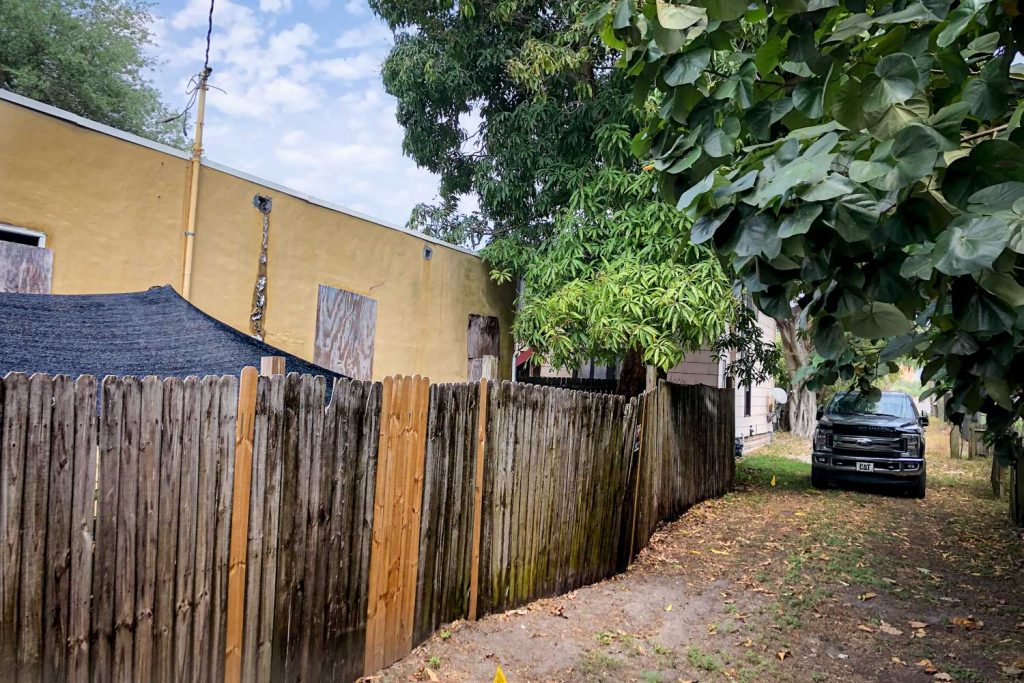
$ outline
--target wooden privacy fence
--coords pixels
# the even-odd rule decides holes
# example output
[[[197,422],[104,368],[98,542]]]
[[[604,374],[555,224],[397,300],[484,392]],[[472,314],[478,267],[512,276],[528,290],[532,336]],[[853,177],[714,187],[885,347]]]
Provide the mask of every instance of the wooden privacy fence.
[[[0,672],[24,681],[348,681],[391,664],[443,623],[515,607],[542,596],[565,592],[623,570],[648,541],[657,523],[732,488],[733,472],[733,391],[667,384],[634,399],[507,382],[432,385],[424,378],[390,378],[381,383],[338,381],[325,408],[326,387],[320,376],[258,376],[249,369],[238,377],[172,379],[107,377],[98,391],[95,379],[10,374],[0,383]]]

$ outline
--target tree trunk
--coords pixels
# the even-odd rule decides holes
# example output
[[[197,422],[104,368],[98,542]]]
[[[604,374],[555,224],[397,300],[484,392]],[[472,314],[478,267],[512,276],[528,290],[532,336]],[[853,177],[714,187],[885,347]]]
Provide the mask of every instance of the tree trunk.
[[[627,351],[623,358],[622,367],[618,379],[617,392],[629,398],[643,393],[647,387],[647,367],[643,361],[641,352],[637,349],[633,348]],[[663,372],[658,374],[663,376]]]
[[[807,342],[798,335],[796,313],[786,320],[777,320],[777,325],[782,341],[784,359],[790,376],[791,391],[788,405],[790,428],[794,435],[805,438],[813,436],[816,423],[817,399],[815,393],[807,389],[804,383],[796,381],[796,373],[810,362],[811,351]]]
[[[1012,520],[1020,526],[1024,526],[1024,458],[1018,457],[1015,463],[1011,467],[1010,515]]]

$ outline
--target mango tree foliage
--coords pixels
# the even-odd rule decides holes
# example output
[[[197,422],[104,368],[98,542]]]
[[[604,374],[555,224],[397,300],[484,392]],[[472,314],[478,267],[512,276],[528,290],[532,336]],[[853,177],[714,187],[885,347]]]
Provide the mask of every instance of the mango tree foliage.
[[[854,379],[864,391],[891,368],[890,361],[908,355],[924,363],[923,378],[953,392],[946,408],[953,420],[973,411],[986,411],[1001,455],[1013,459],[1021,446],[1005,429],[1024,408],[1024,131],[1019,126],[1021,77],[1013,63],[1024,34],[1016,3],[985,0],[784,0],[767,4],[754,0],[695,0],[685,5],[656,0],[618,0],[592,10],[587,19],[611,46],[622,51],[620,63],[640,94],[657,94],[660,114],[633,143],[661,174],[661,194],[693,219],[692,243],[712,246],[768,315],[783,317],[795,300],[820,358],[813,381],[821,385]]]
[[[567,206],[554,217],[552,237],[539,247],[518,244],[512,239],[500,240],[485,248],[483,254],[495,267],[495,277],[505,279],[518,272],[522,281],[521,299],[513,334],[530,348],[539,349],[557,367],[576,367],[591,358],[613,363],[625,349],[639,349],[643,362],[669,369],[681,360],[683,352],[713,345],[740,310],[729,279],[709,247],[688,244],[690,221],[673,207],[651,196],[651,175],[609,167],[593,175],[573,193]]]

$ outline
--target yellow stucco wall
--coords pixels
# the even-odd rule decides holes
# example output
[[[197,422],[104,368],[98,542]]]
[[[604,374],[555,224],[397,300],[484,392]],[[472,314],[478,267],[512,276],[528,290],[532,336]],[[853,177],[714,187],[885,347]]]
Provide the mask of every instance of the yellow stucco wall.
[[[378,379],[390,374],[424,374],[436,381],[465,381],[467,373],[467,327],[469,314],[499,316],[502,334],[500,374],[510,374],[512,288],[493,285],[484,262],[474,255],[317,204],[274,187],[263,185],[206,165],[201,170],[192,291],[194,305],[246,333],[261,240],[262,218],[251,203],[256,192],[273,198],[268,264],[267,342],[311,361],[313,357],[318,285],[325,284],[367,295],[378,301],[373,376]],[[47,247],[54,249],[54,294],[139,291],[155,285],[173,284],[180,292],[189,162],[168,152],[148,148],[9,101],[0,100],[0,222],[45,232]],[[432,259],[424,259],[424,246],[433,248]]]

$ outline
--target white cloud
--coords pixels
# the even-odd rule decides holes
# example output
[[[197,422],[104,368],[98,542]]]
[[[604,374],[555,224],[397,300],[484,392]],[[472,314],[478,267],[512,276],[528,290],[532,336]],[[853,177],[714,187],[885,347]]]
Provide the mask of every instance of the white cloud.
[[[290,12],[292,8],[292,0],[260,0],[259,5],[260,9],[265,12],[277,13]]]
[[[208,100],[205,152],[213,160],[322,199],[395,223],[404,224],[414,204],[435,199],[438,179],[402,155],[403,131],[395,119],[396,101],[385,93],[379,79],[380,67],[392,39],[388,28],[371,17],[363,0],[325,4],[323,0],[247,0],[217,0],[210,56],[214,70]],[[161,48],[153,53],[164,64],[154,76],[172,107],[184,105],[184,87],[190,76],[199,70],[204,49],[209,0],[184,0],[155,25]]]
[[[345,8],[348,13],[357,16],[365,16],[371,14],[368,6],[364,0],[348,0],[345,4]]]
[[[334,43],[334,47],[344,50],[359,49],[373,46],[382,47],[392,45],[392,33],[385,25],[375,22],[370,22],[365,24],[345,30],[339,36]]]
[[[343,57],[321,61],[317,65],[320,71],[332,78],[351,81],[377,77],[382,60],[380,56],[365,51],[352,57]]]

